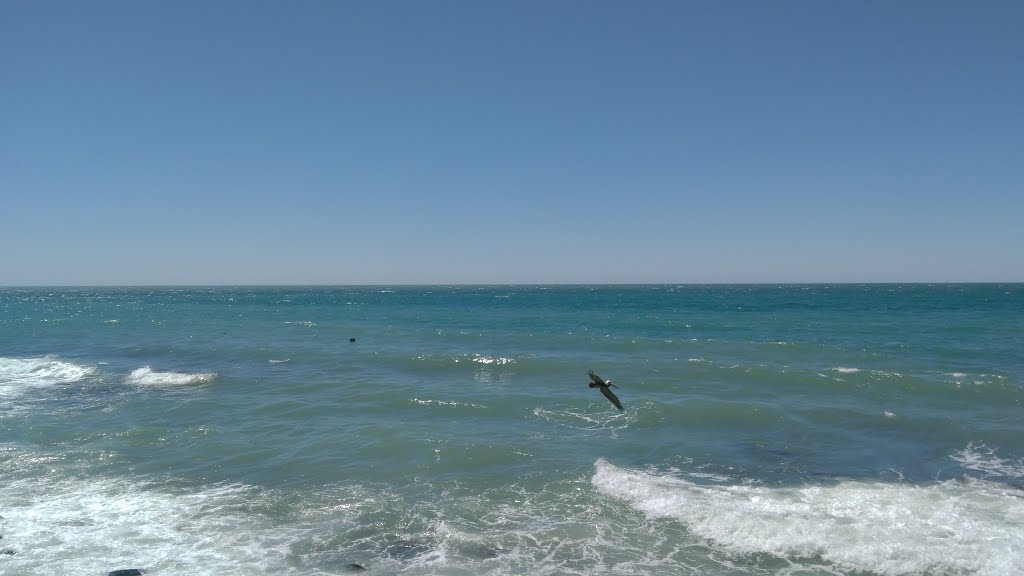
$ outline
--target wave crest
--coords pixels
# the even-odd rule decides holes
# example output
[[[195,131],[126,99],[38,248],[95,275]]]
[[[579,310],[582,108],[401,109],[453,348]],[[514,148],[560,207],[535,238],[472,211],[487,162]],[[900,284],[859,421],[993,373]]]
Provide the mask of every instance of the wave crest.
[[[152,370],[148,365],[144,367],[134,370],[126,377],[126,382],[130,384],[149,386],[173,386],[204,383],[210,382],[217,377],[217,373],[193,373],[161,372]]]
[[[788,487],[701,485],[669,475],[653,474],[622,469],[600,459],[591,483],[601,492],[626,502],[649,517],[680,520],[695,534],[738,554],[770,554],[781,558],[813,560],[818,557],[844,570],[872,572],[891,576],[926,573],[992,576],[1024,572],[1024,533],[1004,519],[1024,516],[1024,502],[1011,488],[984,480],[950,481],[927,486],[846,480],[833,485],[811,485]]]
[[[77,381],[94,372],[95,368],[83,366],[74,363],[62,361],[48,356],[47,357],[22,359],[18,358],[0,358],[0,383],[15,382],[35,382],[49,384],[69,383]]]
[[[39,358],[0,358],[0,397],[7,397],[16,396],[32,388],[43,388],[55,385],[75,383],[90,375],[95,371],[95,367],[84,366],[47,356]]]

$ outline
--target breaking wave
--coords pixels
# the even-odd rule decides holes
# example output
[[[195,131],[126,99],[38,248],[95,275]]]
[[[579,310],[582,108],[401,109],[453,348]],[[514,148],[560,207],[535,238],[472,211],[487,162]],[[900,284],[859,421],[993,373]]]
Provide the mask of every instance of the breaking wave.
[[[95,368],[61,360],[50,356],[38,358],[0,358],[0,397],[11,397],[20,395],[30,389],[37,388],[43,388],[55,385],[75,383],[95,372]]]
[[[650,518],[679,520],[692,533],[736,554],[767,554],[786,560],[816,562],[825,561],[842,570],[867,571],[888,576],[919,574],[971,574],[993,576],[1024,573],[1024,531],[1019,530],[1019,518],[1024,517],[1024,501],[1013,488],[983,480],[952,480],[925,486],[867,481],[842,481],[832,485],[808,485],[788,487],[770,487],[754,485],[702,485],[670,475],[648,473],[619,468],[602,459],[597,461],[592,483],[602,493],[624,501]]]
[[[152,370],[148,365],[144,367],[134,370],[126,377],[126,382],[130,384],[145,386],[176,386],[211,382],[217,377],[217,373],[193,373],[161,372]]]

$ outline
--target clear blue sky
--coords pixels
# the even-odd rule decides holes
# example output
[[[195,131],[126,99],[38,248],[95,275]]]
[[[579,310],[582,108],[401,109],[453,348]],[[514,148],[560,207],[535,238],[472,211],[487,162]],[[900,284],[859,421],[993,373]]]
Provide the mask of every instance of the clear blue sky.
[[[4,0],[0,10],[0,285],[576,283],[1024,281],[1024,1],[526,1],[70,1]]]

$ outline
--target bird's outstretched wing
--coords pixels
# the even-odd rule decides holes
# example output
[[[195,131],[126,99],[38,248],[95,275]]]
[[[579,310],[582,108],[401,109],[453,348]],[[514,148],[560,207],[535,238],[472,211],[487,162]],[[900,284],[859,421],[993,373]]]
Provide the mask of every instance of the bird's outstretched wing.
[[[608,386],[599,386],[602,393],[614,406],[620,410],[624,410],[623,406],[617,397],[610,389]]]

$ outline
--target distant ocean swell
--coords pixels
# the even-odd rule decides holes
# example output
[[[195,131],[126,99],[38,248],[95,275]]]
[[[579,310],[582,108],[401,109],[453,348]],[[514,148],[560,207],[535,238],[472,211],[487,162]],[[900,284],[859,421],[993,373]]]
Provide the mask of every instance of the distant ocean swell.
[[[636,408],[633,391],[642,391],[646,408],[636,416],[709,425],[736,425],[752,429],[771,429],[795,417],[818,423],[825,429],[850,405],[850,417],[864,421],[864,425],[881,426],[880,419],[897,419],[910,433],[917,429],[938,433],[956,422],[952,417],[960,404],[984,397],[987,402],[1017,402],[1020,388],[1001,375],[935,371],[924,374],[907,374],[839,365],[822,371],[790,366],[745,366],[692,357],[684,361],[692,379],[723,383],[712,395],[693,394],[675,375],[638,367],[636,381],[622,382],[624,402]],[[348,384],[351,402],[377,405],[411,401],[422,405],[471,407],[492,405],[499,395],[516,395],[526,391],[503,388],[514,379],[537,380],[545,386],[548,403],[574,399],[576,391],[570,380],[552,380],[565,361],[531,354],[509,355],[474,353],[425,353],[413,355],[385,351],[367,361],[366,366],[378,366],[382,374],[396,382],[397,389],[355,382]],[[103,363],[88,366],[52,355],[32,358],[0,358],[0,397],[16,398],[29,393],[44,397],[57,386],[87,386],[94,381],[117,382],[136,387],[169,388],[210,384],[219,378],[216,370],[180,371],[155,369],[146,365],[119,374]],[[489,391],[479,387],[479,401],[449,399],[444,391],[421,390],[407,377],[432,378],[442,374],[456,382],[462,379],[481,385],[503,386]],[[305,368],[300,360],[267,358],[263,352],[264,377]],[[801,398],[799,407],[786,409],[784,404],[787,397]],[[683,392],[691,395],[683,406],[673,399]],[[396,399],[394,391],[405,391]],[[948,411],[950,418],[941,417]]]

